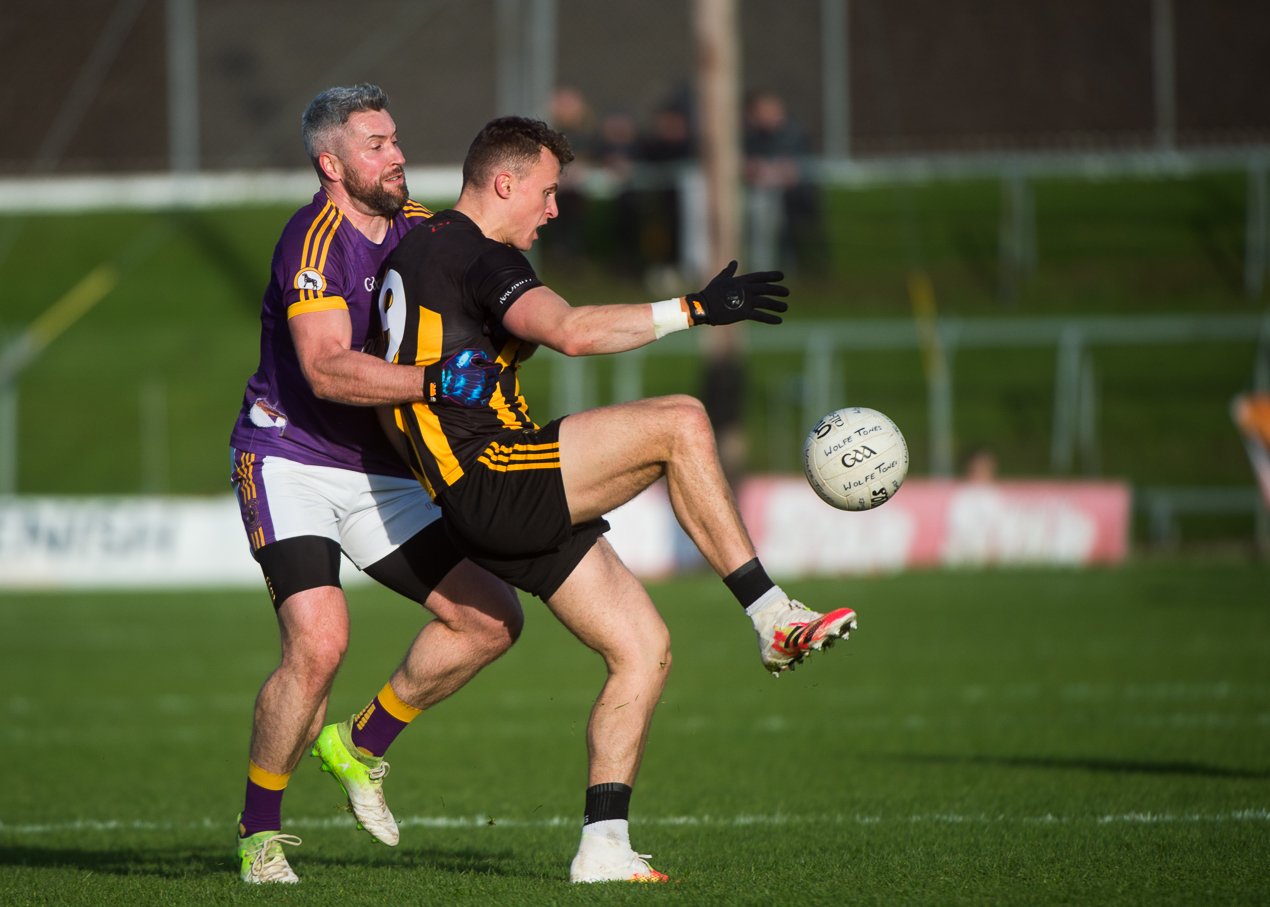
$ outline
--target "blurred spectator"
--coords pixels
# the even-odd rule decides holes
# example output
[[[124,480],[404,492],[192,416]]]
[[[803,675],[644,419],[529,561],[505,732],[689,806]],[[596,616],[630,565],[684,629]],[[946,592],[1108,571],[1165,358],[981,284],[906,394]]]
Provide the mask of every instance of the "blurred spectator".
[[[819,188],[810,172],[811,148],[805,132],[789,118],[783,98],[770,90],[758,90],[747,97],[744,113],[744,138],[747,228],[747,264],[754,268],[779,268],[792,273],[800,268],[815,272],[823,269],[827,260],[827,249],[823,233]]]
[[[604,187],[613,200],[612,211],[613,219],[610,231],[613,242],[610,264],[623,276],[634,277],[642,272],[643,262],[641,250],[640,212],[638,195],[633,185],[634,170],[639,152],[639,128],[634,116],[622,111],[612,111],[601,117],[594,149],[596,166],[602,173]]]
[[[549,230],[543,232],[543,250],[545,255],[567,262],[584,257],[588,212],[585,185],[595,158],[595,122],[590,106],[581,91],[571,86],[560,86],[553,92],[550,105],[550,123],[567,137],[576,158],[563,172],[556,198],[560,215]]]
[[[971,483],[981,484],[995,481],[997,477],[998,463],[996,455],[990,448],[979,446],[971,448],[963,459],[961,473],[964,480]]]
[[[604,169],[609,177],[618,184],[625,184],[630,181],[635,159],[639,152],[639,139],[638,126],[633,116],[623,111],[614,111],[606,114],[601,118],[595,144],[595,155],[597,164]]]
[[[680,261],[682,205],[679,182],[682,168],[695,154],[691,123],[686,102],[670,101],[659,108],[654,116],[651,128],[639,143],[638,162],[646,167],[650,183],[647,190],[641,192],[641,252],[645,263],[654,275],[660,272],[676,272]]]

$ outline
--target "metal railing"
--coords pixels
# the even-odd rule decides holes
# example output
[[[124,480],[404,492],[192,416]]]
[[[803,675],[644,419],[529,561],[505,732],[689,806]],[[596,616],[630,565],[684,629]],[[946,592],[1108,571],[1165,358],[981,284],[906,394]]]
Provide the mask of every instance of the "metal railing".
[[[801,424],[809,425],[840,404],[837,390],[842,384],[845,352],[920,350],[932,342],[939,345],[943,367],[926,371],[931,469],[934,475],[952,474],[953,364],[958,350],[1048,348],[1056,351],[1050,465],[1055,475],[1070,472],[1078,446],[1096,447],[1096,395],[1094,391],[1091,352],[1095,347],[1176,344],[1249,342],[1270,337],[1270,314],[1192,316],[1079,317],[1063,318],[946,317],[937,319],[928,333],[913,319],[868,319],[783,325],[777,330],[748,332],[746,348],[754,354],[801,353]],[[552,361],[552,408],[557,413],[572,412],[599,404],[645,397],[645,376],[660,358],[699,355],[693,336],[684,333],[669,336],[655,344],[614,357],[574,360],[545,350],[539,354]],[[611,358],[613,371],[611,400],[598,400],[594,370]]]

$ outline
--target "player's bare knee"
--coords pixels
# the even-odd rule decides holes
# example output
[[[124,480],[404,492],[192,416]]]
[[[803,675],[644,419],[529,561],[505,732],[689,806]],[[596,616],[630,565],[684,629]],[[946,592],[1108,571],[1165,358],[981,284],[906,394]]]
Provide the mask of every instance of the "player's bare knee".
[[[502,625],[506,640],[506,647],[513,645],[520,637],[524,627],[525,620],[523,611],[517,600],[515,610],[504,615]]]
[[[664,689],[668,679],[672,658],[668,639],[666,645],[658,650],[649,651],[641,662],[639,673],[644,686],[653,697],[659,696]]]
[[[656,662],[657,671],[661,674],[663,684],[668,676],[671,668],[673,659],[671,649],[668,644]]]
[[[680,420],[691,421],[705,415],[705,408],[701,401],[696,397],[686,394],[672,394],[655,398],[654,403],[663,410],[663,415],[666,420],[676,422]]]
[[[524,625],[524,614],[517,596],[509,586],[489,597],[478,606],[454,606],[443,610],[438,607],[438,617],[453,631],[464,634],[468,639],[495,655],[501,654],[511,647],[520,636]]]
[[[671,664],[671,644],[669,631],[663,623],[656,627],[643,628],[624,637],[620,645],[614,647],[613,651],[604,654],[612,672],[624,671],[638,674],[650,682],[661,683]]]
[[[481,615],[480,619],[466,629],[473,634],[473,639],[478,640],[489,654],[495,657],[507,651],[518,639],[523,628],[524,621],[523,612],[518,609],[514,612],[496,615]]]
[[[494,599],[495,605],[491,612],[491,617],[499,625],[495,635],[505,641],[505,648],[509,647],[519,639],[524,626],[525,618],[519,597],[515,589],[508,585],[504,585],[501,595]]]
[[[667,398],[669,410],[667,414],[666,424],[673,427],[675,437],[674,448],[676,452],[696,456],[715,450],[715,440],[709,417],[702,402],[696,398],[686,395],[675,395]]]
[[[668,414],[668,420],[673,423],[679,432],[690,431],[700,428],[703,424],[708,426],[709,420],[703,403],[692,395],[678,394],[665,398]]]
[[[283,664],[292,674],[302,679],[303,683],[316,689],[328,687],[337,673],[347,649],[347,640],[327,638],[314,634],[298,639],[291,639],[284,645]]]

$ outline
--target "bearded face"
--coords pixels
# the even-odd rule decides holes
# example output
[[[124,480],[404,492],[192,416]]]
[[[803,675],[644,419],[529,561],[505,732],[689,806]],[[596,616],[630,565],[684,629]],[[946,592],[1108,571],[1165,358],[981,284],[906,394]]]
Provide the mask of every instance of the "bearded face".
[[[346,168],[343,181],[346,191],[351,198],[365,207],[369,213],[386,217],[393,217],[401,210],[409,196],[403,168],[399,165],[394,165],[374,177],[364,177],[355,166]]]

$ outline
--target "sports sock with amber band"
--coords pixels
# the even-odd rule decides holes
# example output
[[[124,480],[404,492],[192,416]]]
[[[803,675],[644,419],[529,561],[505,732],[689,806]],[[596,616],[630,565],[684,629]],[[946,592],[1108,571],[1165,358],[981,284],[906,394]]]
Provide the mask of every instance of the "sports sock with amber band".
[[[367,754],[378,757],[383,756],[401,731],[420,714],[421,710],[406,703],[397,696],[390,683],[384,685],[376,697],[352,720],[351,742]]]
[[[291,773],[280,774],[267,771],[249,760],[248,776],[244,806],[240,821],[239,836],[244,837],[266,830],[281,830],[281,802]]]

